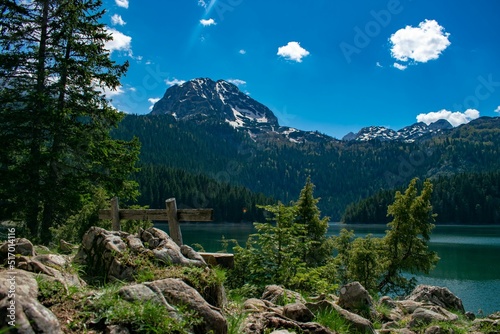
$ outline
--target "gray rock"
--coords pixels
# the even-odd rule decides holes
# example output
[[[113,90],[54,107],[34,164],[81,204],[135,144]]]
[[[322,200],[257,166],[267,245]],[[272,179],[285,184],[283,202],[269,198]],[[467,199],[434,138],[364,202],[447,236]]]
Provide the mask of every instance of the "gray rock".
[[[32,256],[36,255],[34,247],[32,243],[28,239],[22,238],[15,238],[17,239],[12,239],[12,243],[7,241],[1,244],[0,249],[0,261],[2,262],[8,258],[8,253],[12,253],[15,255]],[[9,252],[9,248],[13,248],[11,247],[14,246],[14,252]]]
[[[274,304],[282,304],[280,305],[297,302],[305,303],[304,299],[299,293],[289,290],[283,288],[283,287],[276,285],[270,285],[265,287],[265,289],[261,298],[265,300],[269,301]]]
[[[32,274],[24,271],[16,269],[11,271],[0,271],[0,318],[7,320],[0,326],[8,326],[9,321],[14,320],[17,327],[17,333],[25,334],[38,333],[57,334],[62,333],[58,320],[52,312],[37,301],[38,289],[38,285]],[[15,289],[15,298],[9,298],[13,291],[10,286],[14,283]]]
[[[160,292],[164,297],[167,302],[171,305],[182,305],[187,306],[189,310],[193,310],[203,319],[203,323],[199,327],[195,328],[195,333],[208,333],[212,331],[215,333],[224,334],[228,331],[226,319],[222,315],[220,310],[212,306],[204,300],[202,296],[195,289],[178,279],[167,278],[149,283],[143,284],[154,291]]]
[[[422,308],[418,308],[412,313],[409,325],[410,329],[419,325],[426,325],[436,321],[446,321],[449,319],[443,315],[428,309]]]
[[[367,290],[358,282],[352,282],[341,287],[338,305],[344,309],[369,318],[375,319],[377,315],[373,305],[373,301]]]
[[[418,285],[413,291],[407,299],[419,302],[424,302],[429,303],[440,306],[448,310],[453,310],[458,311],[464,314],[465,312],[461,299],[456,296],[448,289],[444,287],[440,287],[425,285]]]
[[[445,329],[440,326],[436,325],[429,327],[425,330],[424,334],[454,334],[453,330],[449,329]]]
[[[314,315],[304,304],[300,303],[291,303],[293,304],[288,304],[284,306],[283,311],[283,315],[286,317],[299,322],[309,322],[313,320],[314,319]]]

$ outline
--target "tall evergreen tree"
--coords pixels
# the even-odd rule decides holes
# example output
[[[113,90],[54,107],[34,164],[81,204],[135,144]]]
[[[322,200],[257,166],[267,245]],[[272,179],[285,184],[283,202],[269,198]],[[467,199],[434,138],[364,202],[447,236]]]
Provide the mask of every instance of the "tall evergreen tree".
[[[311,181],[311,177],[308,177],[303,189],[301,190],[299,198],[296,204],[297,208],[297,214],[296,223],[304,226],[305,235],[301,236],[302,240],[304,241],[303,250],[303,260],[312,266],[322,265],[331,254],[332,248],[331,243],[327,242],[326,234],[328,227],[329,217],[320,218],[321,213],[317,205],[319,201],[319,198],[314,198],[314,185]]]
[[[418,194],[416,178],[411,181],[404,194],[398,191],[395,196],[394,203],[388,207],[388,214],[394,218],[388,225],[389,229],[382,241],[384,245],[383,257],[385,265],[384,273],[379,281],[378,288],[382,293],[393,292],[409,292],[414,286],[414,280],[405,278],[402,273],[428,273],[435,265],[439,259],[436,253],[429,250],[428,243],[432,229],[435,216],[432,211],[430,201],[432,193],[432,185],[429,180],[424,181],[422,192]]]
[[[105,49],[105,43],[111,39],[100,19],[104,13],[101,0],[41,0],[25,1],[1,0],[0,5],[0,141],[7,144],[1,148],[0,167],[0,200],[7,208],[1,215],[25,221],[32,237],[38,238],[45,242],[50,240],[49,227],[63,222],[65,218],[80,208],[82,195],[89,193],[97,187],[103,187],[112,195],[123,197],[135,197],[136,185],[128,180],[129,174],[135,170],[139,147],[138,142],[113,140],[109,134],[110,129],[117,126],[123,115],[112,108],[103,93],[105,89],[115,90],[120,84],[119,79],[126,71],[128,64],[119,65],[110,59],[109,51]]]

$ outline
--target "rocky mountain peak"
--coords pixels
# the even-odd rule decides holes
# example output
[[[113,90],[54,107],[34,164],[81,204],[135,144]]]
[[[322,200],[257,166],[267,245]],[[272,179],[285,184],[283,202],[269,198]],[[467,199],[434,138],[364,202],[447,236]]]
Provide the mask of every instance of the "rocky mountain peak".
[[[168,89],[163,97],[154,106],[151,114],[155,115],[160,114],[169,114],[180,120],[185,120],[208,121],[208,120],[225,122],[235,128],[257,131],[271,131],[275,128],[279,127],[278,121],[276,117],[269,108],[258,102],[239,90],[237,86],[223,80],[214,81],[208,78],[198,78],[186,82],[180,85],[174,85]]]

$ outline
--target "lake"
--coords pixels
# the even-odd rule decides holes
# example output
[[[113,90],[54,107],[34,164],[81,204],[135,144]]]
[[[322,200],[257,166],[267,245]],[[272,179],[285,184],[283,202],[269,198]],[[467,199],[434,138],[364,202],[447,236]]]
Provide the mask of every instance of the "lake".
[[[436,226],[431,237],[430,248],[438,253],[441,259],[434,270],[428,275],[417,276],[418,283],[447,287],[462,300],[467,311],[478,313],[481,309],[484,314],[489,314],[500,310],[500,226],[445,226]],[[255,232],[252,223],[186,223],[181,225],[184,243],[189,245],[198,244],[202,245],[206,251],[216,252],[222,249],[220,240],[223,236],[227,239],[236,239],[240,245],[244,245],[248,235]],[[379,237],[383,236],[387,227],[383,225],[348,225],[347,228],[354,230],[357,236],[364,236],[369,233]],[[337,223],[331,223],[327,235],[337,235],[345,225]],[[160,223],[155,226],[168,232],[168,224]]]

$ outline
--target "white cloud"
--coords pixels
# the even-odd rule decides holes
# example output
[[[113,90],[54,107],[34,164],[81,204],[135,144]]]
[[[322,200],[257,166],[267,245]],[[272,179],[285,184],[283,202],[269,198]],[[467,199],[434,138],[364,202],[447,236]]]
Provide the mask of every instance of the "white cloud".
[[[500,106],[498,106],[494,111],[494,112],[499,113],[500,113]]]
[[[383,68],[383,67],[380,62],[376,62],[376,66],[382,68]]]
[[[206,1],[202,0],[198,0],[198,5],[202,7],[207,8],[207,4]]]
[[[208,19],[201,19],[200,22],[202,25],[206,27],[207,26],[216,25],[216,21],[215,23],[214,19],[210,18],[211,19],[206,20]]]
[[[450,34],[444,32],[444,28],[438,24],[435,20],[427,20],[420,22],[418,27],[407,26],[404,28],[399,30],[390,37],[390,42],[392,43],[391,52],[392,57],[400,61],[406,61],[413,60],[417,62],[426,62],[430,60],[437,59],[440,55],[451,43],[448,38]]]
[[[395,68],[403,71],[404,70],[408,67],[407,65],[403,65],[395,62],[393,65]]]
[[[123,8],[128,8],[129,6],[129,1],[127,0],[115,0],[116,5]]]
[[[289,42],[286,46],[279,47],[277,55],[284,57],[284,58],[298,62],[302,62],[302,58],[307,56],[311,53],[310,52],[300,46],[300,44],[301,43],[292,41],[293,42]]]
[[[242,49],[238,51],[240,52],[239,53],[243,55],[245,55],[247,53],[246,50]]]
[[[244,85],[246,84],[246,81],[239,79],[228,79],[227,82],[231,83],[237,86]]]
[[[479,110],[473,109],[468,109],[464,112],[452,112],[444,109],[437,112],[432,112],[425,114],[419,114],[417,117],[417,121],[426,123],[428,125],[438,120],[443,119],[448,121],[455,127],[459,125],[467,123],[475,119],[479,118],[480,114]]]
[[[149,110],[152,110],[154,106],[154,104],[158,102],[161,98],[150,98],[147,100],[151,103],[151,107],[150,105]]]
[[[185,80],[181,80],[174,78],[172,80],[168,79],[165,80],[165,82],[168,86],[181,85],[186,82]]]
[[[107,32],[112,35],[112,40],[109,41],[105,43],[105,48],[111,52],[116,51],[128,51],[129,55],[132,56],[132,52],[131,45],[132,38],[131,37],[124,34],[113,28],[106,28]]]
[[[119,14],[114,14],[111,18],[112,24],[114,25],[118,25],[122,26],[126,24],[126,23]]]

